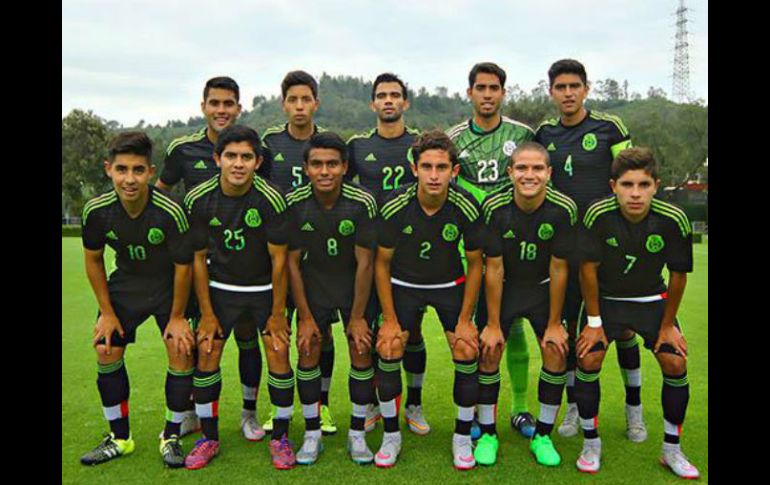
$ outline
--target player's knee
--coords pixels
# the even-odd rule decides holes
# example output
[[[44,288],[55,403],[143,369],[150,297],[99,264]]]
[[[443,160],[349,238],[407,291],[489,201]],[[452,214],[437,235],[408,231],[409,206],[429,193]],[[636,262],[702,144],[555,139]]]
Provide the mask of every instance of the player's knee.
[[[351,347],[350,356],[351,362],[353,366],[360,369],[365,368],[372,366],[372,358],[370,352],[365,352],[360,355],[356,349]]]
[[[266,351],[269,356],[274,359],[280,360],[284,360],[288,361],[289,355],[289,346],[285,343],[277,339],[269,338],[269,342],[268,340],[265,341],[266,345]]]
[[[567,359],[564,355],[560,353],[554,345],[548,344],[543,350],[543,362],[546,368],[555,372],[561,372],[566,370]]]
[[[686,360],[681,356],[672,352],[667,352],[662,348],[657,355],[658,360],[660,364],[662,372],[666,375],[673,376],[683,375],[686,371]]]
[[[98,363],[104,365],[113,363],[119,361],[123,356],[123,348],[113,346],[109,355],[107,352],[107,346],[102,344],[95,346],[95,348],[97,355],[97,359]]]
[[[578,365],[584,370],[593,372],[598,371],[602,368],[601,367],[605,353],[604,351],[589,352],[586,356],[578,359]]]
[[[477,357],[477,352],[474,348],[469,345],[464,341],[460,340],[456,340],[455,344],[452,350],[452,355],[455,360],[475,360]]]

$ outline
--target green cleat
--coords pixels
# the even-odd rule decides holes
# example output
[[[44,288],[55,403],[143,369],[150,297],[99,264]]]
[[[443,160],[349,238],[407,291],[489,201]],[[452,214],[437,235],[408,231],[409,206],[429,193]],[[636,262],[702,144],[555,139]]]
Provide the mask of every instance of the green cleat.
[[[336,424],[333,418],[330,410],[327,405],[322,405],[320,411],[320,416],[321,430],[323,435],[332,435],[336,433],[337,429]]]
[[[80,462],[85,465],[93,465],[100,464],[125,455],[131,454],[135,448],[135,444],[132,438],[124,439],[116,439],[112,433],[105,434],[103,441],[95,448],[81,457]]]
[[[538,434],[535,434],[532,439],[530,445],[530,449],[539,464],[546,466],[558,466],[561,461],[560,455],[556,450],[550,438],[548,435],[542,436]]]
[[[491,435],[484,433],[476,443],[476,447],[474,451],[474,456],[476,463],[480,465],[491,466],[496,463],[497,453],[499,446],[497,435]]]

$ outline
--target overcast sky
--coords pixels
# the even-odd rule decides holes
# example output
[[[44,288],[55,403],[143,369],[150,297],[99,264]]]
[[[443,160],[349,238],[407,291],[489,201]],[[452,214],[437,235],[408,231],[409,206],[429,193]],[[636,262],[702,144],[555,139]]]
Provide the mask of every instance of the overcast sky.
[[[75,108],[92,110],[101,117],[133,127],[140,119],[153,124],[199,115],[203,83],[212,76],[229,75],[240,84],[243,108],[250,109],[254,95],[280,95],[280,81],[289,70],[303,69],[316,76],[346,74],[371,80],[384,70],[396,73],[414,89],[444,86],[451,92],[465,92],[469,68],[478,61],[495,61],[507,71],[509,87],[515,84],[528,91],[546,76],[549,65],[559,58],[572,57],[585,63],[590,81],[610,78],[629,81],[629,90],[645,95],[650,86],[661,87],[671,96],[677,0],[620,1],[616,0],[538,0],[534,1],[422,0],[403,1],[341,0],[62,0],[62,117]],[[688,0],[690,84],[694,96],[708,101],[708,0]]]

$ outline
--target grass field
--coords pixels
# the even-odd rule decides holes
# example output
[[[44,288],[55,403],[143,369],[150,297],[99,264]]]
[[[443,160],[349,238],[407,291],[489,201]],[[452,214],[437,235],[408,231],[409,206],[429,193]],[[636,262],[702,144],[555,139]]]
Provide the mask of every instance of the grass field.
[[[83,467],[78,457],[96,445],[108,427],[102,415],[96,384],[95,355],[90,343],[97,306],[85,276],[80,238],[62,238],[62,482],[66,484],[124,483],[145,485],[162,482],[171,484],[276,482],[289,479],[307,483],[391,483],[405,479],[429,483],[489,483],[492,479],[508,482],[562,484],[571,483],[652,484],[683,483],[657,463],[662,438],[661,375],[652,353],[642,351],[643,395],[649,439],[638,445],[625,440],[622,383],[612,346],[602,376],[600,427],[603,443],[602,471],[594,477],[577,472],[574,465],[583,438],[563,438],[554,432],[554,443],[564,459],[561,466],[550,470],[537,465],[528,450],[528,441],[511,433],[507,420],[510,403],[510,388],[507,373],[503,371],[498,429],[501,443],[497,466],[460,473],[452,468],[451,443],[455,414],[452,398],[453,369],[450,354],[433,310],[424,325],[428,362],[423,400],[426,417],[434,429],[424,438],[409,433],[403,428],[403,449],[397,466],[389,471],[356,465],[349,460],[345,448],[350,408],[347,386],[349,362],[342,326],[335,324],[336,362],[330,397],[339,432],[334,436],[324,438],[325,449],[316,465],[278,473],[270,464],[266,441],[255,443],[246,442],[239,433],[241,397],[235,344],[229,341],[222,362],[223,388],[220,403],[221,455],[206,468],[198,471],[164,469],[158,451],[158,434],[163,426],[166,357],[155,322],[150,320],[139,328],[136,344],[130,346],[125,358],[131,384],[130,414],[132,433],[137,445],[134,454],[97,467]],[[708,244],[695,245],[695,271],[690,277],[680,315],[691,352],[688,361],[691,397],[683,436],[683,449],[701,471],[701,482],[708,483]],[[530,356],[529,408],[536,416],[538,409],[536,390],[540,359],[531,328],[528,332]],[[261,420],[267,416],[269,405],[265,364],[258,407]],[[295,396],[296,411],[290,437],[299,447],[303,431],[301,411]],[[381,441],[382,426],[367,436],[370,448],[376,451]],[[184,448],[188,452],[197,436],[184,439]]]

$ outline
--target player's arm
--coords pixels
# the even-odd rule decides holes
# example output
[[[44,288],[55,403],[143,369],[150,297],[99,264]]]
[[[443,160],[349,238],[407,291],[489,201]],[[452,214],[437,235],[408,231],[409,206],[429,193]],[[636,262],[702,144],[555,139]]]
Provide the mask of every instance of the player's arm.
[[[583,295],[588,324],[584,327],[577,340],[576,345],[576,350],[579,358],[585,357],[597,342],[602,341],[606,349],[607,341],[602,326],[600,315],[599,298],[598,271],[599,262],[591,261],[584,261],[580,263],[580,271],[579,278],[581,290]]]
[[[454,333],[456,339],[461,340],[478,352],[478,332],[472,318],[478,298],[482,277],[483,258],[481,249],[469,250],[466,248],[465,252],[467,263],[467,271],[462,305],[456,328]]]
[[[403,339],[403,333],[400,325],[397,319],[393,298],[391,278],[391,264],[395,248],[386,248],[382,246],[378,246],[375,261],[375,279],[376,287],[382,310],[383,320],[378,332],[377,339],[377,350],[380,355],[385,358],[391,358],[391,351],[396,339]]]
[[[320,341],[321,335],[320,330],[312,315],[307,299],[300,269],[301,249],[297,249],[288,251],[288,271],[293,299],[297,309],[297,347],[299,352],[308,355],[310,354],[311,342],[314,338]]]
[[[561,318],[567,285],[568,275],[568,265],[567,260],[552,255],[550,259],[549,270],[550,283],[549,284],[549,294],[550,302],[548,323],[542,341],[542,346],[545,347],[548,343],[552,343],[558,350],[560,354],[566,358],[568,352],[567,333],[561,322]]]
[[[365,309],[370,296],[374,270],[374,251],[364,246],[355,245],[356,270],[354,288],[354,297],[351,312],[350,321],[348,325],[348,333],[351,337],[359,354],[369,353],[371,347],[371,343],[372,333],[364,316]]]
[[[484,280],[486,295],[487,314],[488,314],[487,324],[480,335],[481,349],[482,354],[492,351],[499,346],[501,351],[504,345],[504,340],[501,328],[500,315],[503,288],[504,268],[502,256],[490,256],[488,255],[485,260],[486,264],[484,275]],[[478,304],[484,304],[483,301]]]
[[[271,274],[273,296],[272,309],[266,325],[267,331],[273,339],[277,339],[287,346],[290,344],[289,339],[290,331],[286,316],[286,304],[288,281],[287,261],[288,249],[287,244],[273,244],[268,241],[268,251],[271,259],[272,267],[272,276]],[[279,350],[276,345],[275,350]]]
[[[193,283],[195,290],[201,315],[200,321],[197,331],[197,342],[201,349],[208,353],[212,350],[214,335],[217,334],[223,338],[224,333],[218,319],[213,310],[213,306],[211,302],[209,288],[209,274],[206,260],[207,256],[207,248],[195,251],[193,263]]]
[[[181,162],[179,157],[181,152],[177,149],[175,149],[167,153],[164,163],[163,169],[156,182],[155,187],[168,191],[181,180],[183,173]]]
[[[100,314],[94,330],[93,344],[95,347],[101,338],[105,338],[106,350],[108,356],[111,352],[111,338],[114,331],[116,331],[123,337],[124,331],[116,315],[110,300],[105,267],[103,257],[104,248],[95,250],[84,248],[86,272],[88,279],[98,303]]]
[[[169,185],[165,183],[159,178],[158,179],[155,184],[155,188],[156,187],[167,192],[172,190],[173,185]]]

